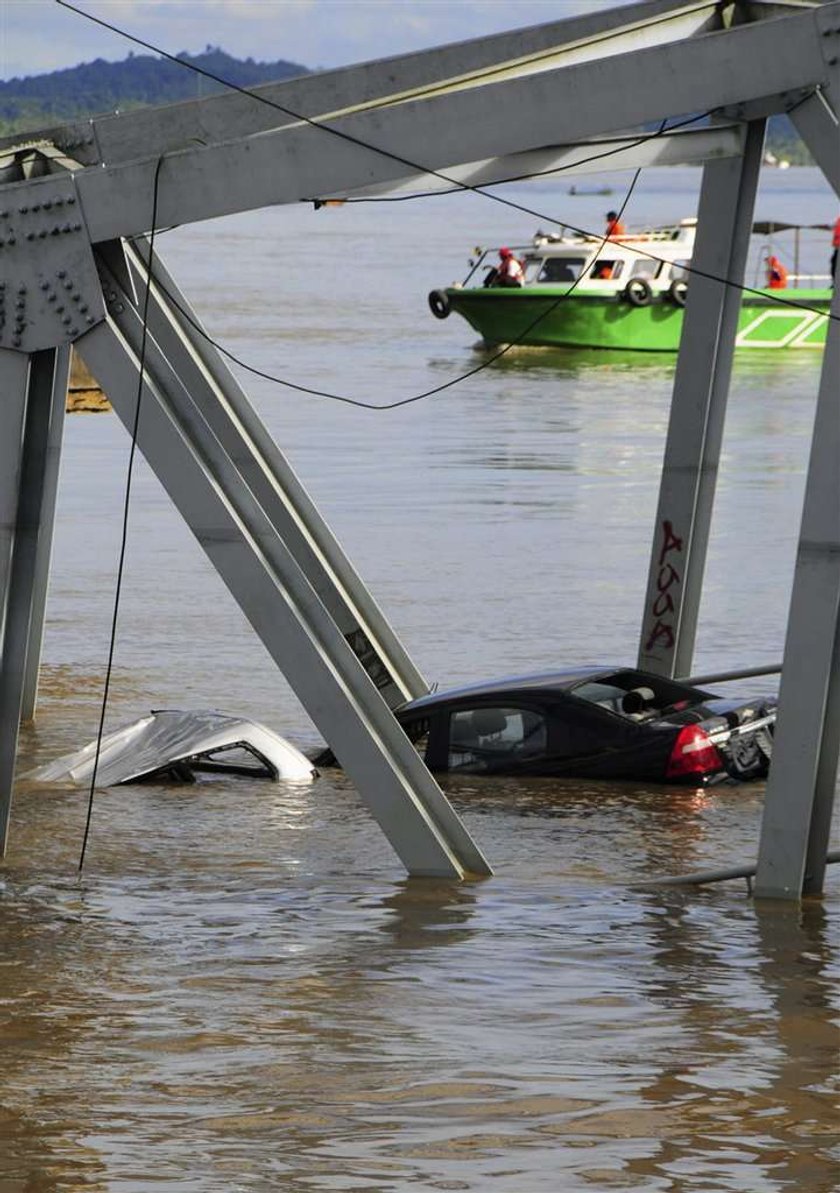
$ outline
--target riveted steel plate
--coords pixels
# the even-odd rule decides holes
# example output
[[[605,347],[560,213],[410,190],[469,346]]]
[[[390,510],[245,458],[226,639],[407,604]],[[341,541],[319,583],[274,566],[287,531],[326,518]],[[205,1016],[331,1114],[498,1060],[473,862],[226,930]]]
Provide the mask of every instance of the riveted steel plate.
[[[28,353],[73,342],[105,317],[105,309],[94,259],[72,176],[56,174],[0,187],[0,347]]]

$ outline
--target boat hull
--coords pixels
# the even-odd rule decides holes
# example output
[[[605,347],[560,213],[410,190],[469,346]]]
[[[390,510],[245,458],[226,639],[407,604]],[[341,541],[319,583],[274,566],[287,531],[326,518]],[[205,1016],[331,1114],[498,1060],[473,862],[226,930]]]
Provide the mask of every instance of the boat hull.
[[[684,311],[663,295],[645,306],[635,306],[619,295],[574,293],[568,296],[564,287],[517,288],[513,289],[446,289],[445,293],[450,309],[464,317],[489,345],[512,343],[533,346],[556,346],[647,351],[676,351],[679,347]],[[736,348],[770,350],[785,348],[820,349],[824,347],[831,290],[803,290],[785,290],[785,303],[778,302],[780,291],[763,291],[746,295],[740,309]]]

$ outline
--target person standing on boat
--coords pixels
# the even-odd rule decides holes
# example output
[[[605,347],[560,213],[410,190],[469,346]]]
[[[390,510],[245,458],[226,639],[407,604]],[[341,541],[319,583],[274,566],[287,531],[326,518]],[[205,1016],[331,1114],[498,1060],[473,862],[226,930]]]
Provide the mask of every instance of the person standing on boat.
[[[774,289],[783,289],[787,287],[788,277],[788,271],[775,255],[769,255],[767,259],[767,288]]]
[[[623,236],[627,233],[624,225],[620,220],[617,212],[613,211],[609,211],[606,216],[607,225],[606,226],[605,236],[608,238]]]
[[[499,250],[500,263],[496,271],[494,285],[509,287],[521,287],[524,282],[524,273],[522,265],[509,248],[504,247]]]
[[[837,262],[838,252],[840,248],[840,216],[833,225],[832,244],[832,252],[830,265],[831,283],[833,286]]]

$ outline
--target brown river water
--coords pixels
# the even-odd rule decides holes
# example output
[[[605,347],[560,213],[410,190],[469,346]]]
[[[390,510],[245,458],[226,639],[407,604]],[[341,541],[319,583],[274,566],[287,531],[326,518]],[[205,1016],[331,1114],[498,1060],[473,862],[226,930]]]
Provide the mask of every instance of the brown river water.
[[[840,1189],[840,883],[830,868],[824,898],[799,906],[755,905],[741,882],[689,892],[640,890],[635,884],[665,874],[754,861],[764,792],[761,783],[696,790],[553,780],[450,780],[444,786],[496,870],[484,883],[409,881],[347,780],[330,772],[308,787],[219,778],[191,787],[136,786],[98,792],[84,877],[76,878],[87,793],[17,783],[9,855],[0,872],[0,1193],[281,1191],[591,1193],[615,1189],[826,1193]],[[436,398],[385,414],[306,397],[241,374],[248,392],[431,684],[635,656],[673,368],[672,358],[520,350]],[[465,372],[483,358],[466,323],[431,319],[425,293],[462,275],[472,245],[526,242],[540,221],[469,196],[409,204],[267,211],[161,235],[158,248],[216,337],[249,363],[292,380],[378,403],[409,395]],[[697,671],[773,663],[781,656],[820,356],[797,352],[737,359],[696,656]],[[109,727],[162,707],[217,707],[255,717],[308,748],[318,736],[142,462],[136,476]],[[68,418],[39,718],[22,734],[20,773],[95,736],[113,592],[128,438],[112,414]],[[766,171],[757,216],[831,223],[835,204],[812,170]],[[674,169],[645,174],[626,214],[631,225],[694,214],[699,173]],[[514,193],[548,216],[596,229],[620,197],[571,197],[556,183]],[[809,268],[828,267],[823,233]],[[735,689],[773,691],[772,676]]]

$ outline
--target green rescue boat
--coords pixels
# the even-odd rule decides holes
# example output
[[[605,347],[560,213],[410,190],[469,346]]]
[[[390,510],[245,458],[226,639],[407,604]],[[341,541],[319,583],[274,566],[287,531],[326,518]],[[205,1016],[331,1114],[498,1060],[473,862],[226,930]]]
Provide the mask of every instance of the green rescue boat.
[[[493,250],[481,250],[464,284],[430,292],[428,305],[438,318],[445,318],[453,311],[464,317],[488,345],[511,344],[650,351],[676,351],[679,346],[692,257],[696,220],[683,220],[678,225],[610,238],[538,233],[530,246],[515,249],[522,266],[522,284],[512,286],[494,285]],[[828,278],[796,274],[788,278],[786,287],[747,289],[742,299],[735,347],[767,350],[782,348],[820,349],[824,346],[831,292]],[[484,281],[470,283],[485,266]]]

